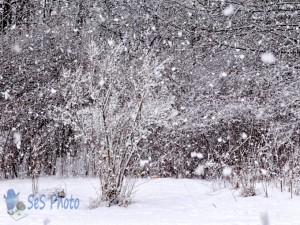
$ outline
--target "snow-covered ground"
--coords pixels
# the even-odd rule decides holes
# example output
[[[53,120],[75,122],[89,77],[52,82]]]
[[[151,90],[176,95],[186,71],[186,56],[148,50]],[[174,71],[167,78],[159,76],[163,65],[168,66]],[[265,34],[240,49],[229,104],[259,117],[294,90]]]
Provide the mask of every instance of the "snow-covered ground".
[[[246,225],[300,225],[300,197],[294,196],[292,200],[288,192],[281,193],[277,188],[269,188],[269,198],[265,198],[262,189],[257,196],[245,198],[239,196],[239,192],[228,188],[224,188],[224,182],[209,182],[201,180],[175,179],[163,179],[139,180],[137,190],[132,204],[128,208],[116,207],[101,207],[93,210],[87,209],[91,198],[96,198],[99,185],[98,180],[89,178],[58,179],[54,177],[40,179],[40,189],[45,190],[56,186],[62,182],[66,182],[68,197],[72,194],[73,198],[80,198],[80,205],[78,209],[50,209],[50,202],[47,201],[44,210],[34,209],[28,210],[29,215],[18,221],[14,221],[6,212],[6,205],[3,196],[12,187],[16,192],[20,192],[20,199],[30,206],[27,199],[31,189],[31,180],[18,180],[0,181],[0,194],[2,195],[0,203],[0,225],[21,224],[40,225],[45,224],[54,225],[81,224],[90,225],[94,224],[113,225],[122,224],[131,225],[151,225],[155,224],[162,225]],[[265,224],[261,221],[265,218]]]

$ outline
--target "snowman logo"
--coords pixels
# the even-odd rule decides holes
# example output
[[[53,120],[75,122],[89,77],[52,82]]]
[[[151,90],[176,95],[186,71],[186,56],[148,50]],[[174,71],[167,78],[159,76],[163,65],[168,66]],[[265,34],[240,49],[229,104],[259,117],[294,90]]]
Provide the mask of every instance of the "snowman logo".
[[[20,201],[19,200],[19,194],[21,193],[16,194],[14,190],[13,189],[9,189],[7,192],[7,196],[4,195],[5,201],[6,199],[7,210],[8,214],[12,215],[18,210],[25,210],[26,207],[24,203]]]

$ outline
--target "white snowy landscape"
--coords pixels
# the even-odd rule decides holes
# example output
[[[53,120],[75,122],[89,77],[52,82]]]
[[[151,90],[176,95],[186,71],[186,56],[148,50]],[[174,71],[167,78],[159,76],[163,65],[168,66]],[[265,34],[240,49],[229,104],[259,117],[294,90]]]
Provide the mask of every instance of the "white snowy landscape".
[[[38,225],[194,225],[300,225],[300,0],[0,0],[0,225],[24,224]]]
[[[48,190],[62,183],[66,183],[68,195],[72,195],[80,199],[80,206],[77,210],[73,209],[57,209],[54,203],[52,211],[50,208],[50,200],[46,200],[46,205],[43,210],[35,209],[28,210],[29,215],[17,222],[22,224],[39,225],[47,224],[52,225],[58,225],[62,224],[71,225],[83,224],[94,225],[152,225],[156,224],[163,225],[299,225],[300,221],[300,196],[295,196],[291,197],[287,191],[281,192],[279,188],[270,184],[269,197],[266,198],[262,188],[258,185],[258,195],[253,197],[240,197],[239,190],[233,190],[227,182],[219,181],[209,182],[202,180],[160,178],[152,179],[142,179],[138,180],[132,204],[126,208],[117,206],[107,207],[102,207],[95,209],[89,209],[90,198],[97,197],[96,191],[99,184],[99,180],[87,178],[59,179],[51,177],[40,179],[40,183],[41,189]],[[26,198],[31,192],[31,180],[23,179],[25,180],[11,180],[0,183],[0,189],[2,193],[6,190],[13,187],[16,191],[20,192],[20,200],[28,203]],[[0,224],[10,225],[17,224],[6,212],[6,207],[4,199],[0,205]]]

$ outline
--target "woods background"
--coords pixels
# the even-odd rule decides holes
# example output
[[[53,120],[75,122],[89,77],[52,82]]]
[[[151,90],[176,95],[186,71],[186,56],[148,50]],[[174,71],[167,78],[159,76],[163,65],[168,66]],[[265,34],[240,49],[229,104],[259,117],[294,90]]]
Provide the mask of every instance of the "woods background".
[[[299,76],[300,50],[300,3],[296,1],[267,0],[263,1],[234,0],[230,1],[186,0],[117,1],[105,0],[94,1],[88,0],[0,0],[0,179],[21,178],[35,175],[84,176],[105,175],[115,177],[121,174],[134,176],[187,177],[217,178],[222,176],[222,170],[226,167],[233,168],[232,176],[246,185],[261,176],[265,179],[277,179],[297,183],[299,174],[300,126],[300,81]],[[261,60],[262,54],[274,54],[275,62],[266,63]]]

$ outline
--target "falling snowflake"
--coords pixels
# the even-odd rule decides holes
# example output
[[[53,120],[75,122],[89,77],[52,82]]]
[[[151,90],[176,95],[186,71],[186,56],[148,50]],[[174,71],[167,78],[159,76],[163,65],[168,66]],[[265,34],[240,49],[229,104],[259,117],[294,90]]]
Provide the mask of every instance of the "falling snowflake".
[[[6,90],[6,91],[2,93],[4,95],[4,99],[7,100],[10,98],[10,93],[9,95],[10,90]]]
[[[223,11],[223,15],[228,16],[229,16],[234,13],[234,6],[232,5],[230,5],[226,7]]]
[[[52,88],[51,88],[50,92],[53,94],[54,94],[58,91],[56,90]]]
[[[102,78],[99,82],[99,84],[101,87],[105,84],[105,80],[103,79]]]
[[[20,149],[21,147],[21,133],[17,132],[16,131],[13,135],[14,141],[15,146],[16,144],[17,149]]]
[[[14,52],[18,54],[22,51],[22,49],[20,45],[16,43],[16,45],[15,43],[12,47],[13,52]]]
[[[225,167],[222,172],[224,174],[222,175],[226,177],[230,176],[232,172],[232,168],[230,167]]]
[[[193,158],[198,157],[196,158],[202,159],[204,157],[202,153],[192,152],[191,153],[191,157]]]
[[[114,45],[114,41],[110,39],[107,41],[109,46],[113,46]]]
[[[143,167],[150,162],[148,161],[150,160],[140,160],[140,166]]]
[[[269,52],[266,52],[261,55],[261,60],[266,64],[271,64],[275,63],[276,59],[273,53]]]
[[[241,133],[241,138],[245,140],[246,138],[247,140],[248,135],[244,132]]]
[[[199,165],[195,170],[194,173],[198,175],[203,175],[204,173],[204,169],[205,169],[203,165]]]
[[[267,175],[267,170],[263,169],[261,169],[262,176],[263,174],[264,176]]]
[[[222,72],[221,75],[221,77],[226,77],[227,75],[227,73],[226,72]]]

